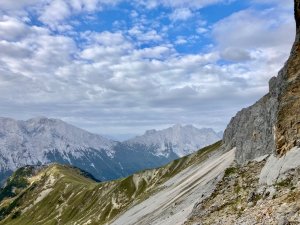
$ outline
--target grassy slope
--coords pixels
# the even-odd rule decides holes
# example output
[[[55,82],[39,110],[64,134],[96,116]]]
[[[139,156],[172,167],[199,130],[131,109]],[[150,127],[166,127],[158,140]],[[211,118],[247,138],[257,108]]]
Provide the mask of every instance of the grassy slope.
[[[154,192],[158,191],[156,187],[186,168],[192,165],[200,163],[206,159],[210,153],[220,148],[221,142],[218,142],[199,151],[193,154],[174,161],[163,167],[151,170],[143,171],[123,179],[108,182],[98,183],[88,178],[81,175],[76,169],[56,164],[43,168],[37,173],[27,177],[25,181],[21,177],[22,183],[19,189],[11,188],[15,194],[9,194],[8,197],[0,202],[0,216],[3,215],[0,224],[8,224],[15,225],[26,224],[30,225],[35,224],[51,225],[58,224],[82,224],[89,222],[88,224],[104,224],[111,220],[131,206],[146,198]]]

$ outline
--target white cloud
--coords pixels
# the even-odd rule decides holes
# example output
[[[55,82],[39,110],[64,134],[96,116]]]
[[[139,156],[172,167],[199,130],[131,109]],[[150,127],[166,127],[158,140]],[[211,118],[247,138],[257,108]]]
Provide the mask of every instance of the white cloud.
[[[56,68],[65,64],[68,63],[74,53],[76,48],[73,40],[67,37],[58,35],[55,36],[51,35],[47,29],[33,26],[29,26],[21,22],[11,18],[6,18],[6,20],[2,22],[2,26],[0,26],[0,32],[2,41],[1,42],[1,60],[2,68],[5,68],[15,74],[21,74],[30,77],[37,76],[43,74],[52,74]],[[13,33],[5,32],[8,26]],[[6,34],[10,38],[5,38]]]
[[[294,22],[293,17],[289,14],[280,14],[277,10],[274,9],[261,12],[257,11],[249,10],[242,11],[235,13],[229,17],[222,20],[214,25],[212,32],[218,43],[221,47],[232,46],[244,48],[266,47],[281,46],[288,47],[293,40],[295,31],[294,26]],[[273,17],[273,15],[278,15],[277,17]]]
[[[137,25],[128,30],[128,34],[135,38],[140,42],[142,43],[147,42],[158,42],[163,40],[162,36],[155,30],[150,27],[151,28],[148,28],[142,25]]]
[[[117,4],[121,0],[69,0],[39,0],[41,1],[34,0],[30,0],[26,1],[22,0],[15,1],[5,0],[0,0],[0,10],[2,10],[9,15],[22,16],[34,13],[39,16],[39,20],[50,27],[51,29],[56,30],[63,31],[73,29],[69,24],[66,24],[66,20],[72,15],[83,13],[89,13],[97,11],[101,11],[104,7],[109,6],[113,6]]]
[[[0,43],[1,50],[0,83],[0,100],[4,103],[10,100],[10,104],[1,105],[2,112],[13,109],[14,114],[17,108],[22,107],[23,116],[28,115],[32,116],[47,112],[48,116],[64,118],[84,118],[85,121],[100,118],[105,122],[105,127],[115,123],[125,127],[127,121],[134,124],[138,121],[142,127],[151,124],[157,119],[167,120],[171,123],[181,110],[176,109],[182,104],[191,107],[199,98],[199,89],[209,91],[208,81],[215,78],[206,77],[207,81],[202,80],[202,84],[190,86],[201,73],[204,79],[205,72],[201,66],[216,62],[217,54],[178,56],[172,45],[162,45],[141,49],[134,46],[123,34],[107,32],[97,33],[93,32],[81,34],[86,39],[86,44],[78,48],[71,38],[58,35],[52,35],[49,31],[28,26],[23,24],[32,34],[19,39],[18,44],[12,41]],[[162,112],[171,109],[173,113],[167,117],[160,116]],[[174,102],[177,96],[179,102]],[[171,100],[166,103],[167,99]]]
[[[203,27],[199,27],[198,29],[197,27],[197,33],[202,34],[204,34],[208,32],[209,30],[207,28]]]
[[[180,9],[175,9],[171,15],[170,14],[170,19],[175,21],[182,20],[186,20],[192,17],[193,15],[192,11],[190,9],[186,8],[178,8]]]
[[[93,32],[87,31],[89,32],[82,33],[81,36],[89,43],[96,43],[101,45],[108,46],[121,45],[128,42],[121,32],[114,32],[114,33],[106,31],[98,33],[97,32]]]
[[[25,7],[31,6],[38,3],[40,1],[38,0],[20,0],[16,1],[6,0],[0,0],[0,9],[5,10],[19,10],[24,8]]]
[[[57,26],[59,24],[56,24],[62,21],[71,15],[71,9],[67,3],[65,1],[61,0],[53,0],[47,5],[43,8],[41,14],[39,18],[42,22],[49,25],[54,28],[53,26]]]
[[[226,60],[228,61],[239,62],[251,60],[251,56],[250,53],[245,50],[241,48],[228,47],[228,48],[223,49],[221,53],[221,57]]]
[[[136,0],[137,3],[143,5],[148,8],[151,9],[161,5],[168,7],[177,8],[188,8],[197,9],[202,8],[206,6],[218,3],[225,3],[232,2],[232,0],[192,0],[194,1],[186,0],[159,0],[161,1],[155,0]]]
[[[130,14],[131,17],[133,18],[137,18],[139,15],[137,11],[133,10],[132,10]]]
[[[173,47],[171,46],[156,46],[151,48],[147,48],[136,50],[134,51],[132,56],[135,58],[140,59],[150,58],[151,59],[163,59],[172,55],[172,53],[175,53],[175,51]]]
[[[30,31],[24,24],[23,22],[11,17],[6,16],[2,16],[4,17],[0,18],[0,39],[3,40],[12,41],[16,41],[27,35]]]
[[[180,36],[178,37],[177,38],[175,42],[176,45],[183,45],[187,43],[187,41],[188,43],[187,38]]]
[[[285,10],[280,7],[262,11],[246,10],[235,13],[229,17],[222,20],[214,25],[212,32],[215,38],[217,44],[217,48],[220,52],[220,56],[225,60],[234,62],[241,67],[247,68],[247,72],[241,76],[253,85],[263,87],[266,91],[268,82],[271,76],[276,76],[279,70],[287,59],[289,55],[289,51],[293,43],[295,34],[294,21],[292,9]]]

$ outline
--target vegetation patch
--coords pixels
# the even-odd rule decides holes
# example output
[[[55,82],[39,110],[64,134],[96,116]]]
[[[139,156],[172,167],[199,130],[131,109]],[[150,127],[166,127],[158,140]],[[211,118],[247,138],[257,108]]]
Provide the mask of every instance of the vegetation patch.
[[[230,167],[226,169],[224,175],[224,177],[227,177],[233,174],[237,173],[237,168],[235,167]]]
[[[27,179],[28,176],[32,175],[33,171],[34,171],[34,167],[30,166],[28,166],[17,170],[7,181],[6,185],[1,189],[0,194],[0,201],[1,201],[6,198],[9,198],[17,196],[20,192],[23,189],[27,187],[28,187],[29,183]]]
[[[13,213],[12,218],[13,219],[15,219],[21,216],[21,211],[17,211]]]
[[[286,178],[288,179],[282,180],[276,183],[276,186],[279,188],[288,187],[292,187],[292,180],[290,178]]]

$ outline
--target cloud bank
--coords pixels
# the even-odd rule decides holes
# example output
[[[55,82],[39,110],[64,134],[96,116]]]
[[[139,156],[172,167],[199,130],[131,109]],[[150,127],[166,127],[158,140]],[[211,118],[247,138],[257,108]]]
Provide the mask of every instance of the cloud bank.
[[[0,107],[2,115],[22,119],[43,115],[62,119],[94,132],[113,135],[131,133],[139,133],[148,128],[161,128],[176,123],[193,124],[200,127],[211,127],[221,131],[237,110],[252,103],[268,91],[268,79],[276,74],[287,58],[294,36],[294,24],[291,4],[280,1],[254,1],[237,8],[238,1],[205,0],[185,1],[163,1],[149,0],[129,2],[125,1],[89,0],[90,1],[74,0],[12,1],[0,0]],[[205,14],[205,10],[222,6],[229,8],[233,11],[218,19]],[[104,21],[110,21],[108,26]]]

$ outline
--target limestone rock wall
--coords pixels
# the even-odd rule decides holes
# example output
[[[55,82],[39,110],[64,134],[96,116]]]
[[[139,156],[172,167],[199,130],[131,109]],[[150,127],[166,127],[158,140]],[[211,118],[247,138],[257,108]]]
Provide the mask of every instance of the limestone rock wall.
[[[296,35],[296,39],[292,49],[290,57],[287,62],[284,68],[284,72],[280,84],[281,88],[278,99],[279,104],[277,120],[276,131],[276,150],[279,155],[283,155],[294,147],[296,146],[300,146],[300,0],[295,0],[295,12],[296,28],[297,30]]]
[[[273,152],[275,147],[274,131],[274,127],[276,119],[276,113],[278,105],[277,99],[276,78],[272,78],[270,82],[270,92],[252,106],[244,109],[238,112],[236,116],[232,118],[224,133],[223,140],[223,147],[226,151],[236,147],[236,160],[239,164]]]
[[[295,146],[300,146],[300,0],[294,0],[295,5],[296,37],[290,56],[283,68],[279,73],[277,77],[273,77],[269,83],[269,93],[251,107],[242,110],[233,118],[224,132],[223,143],[223,149],[228,150],[237,147],[236,157],[237,163],[242,163],[266,154],[276,153],[280,156],[284,155]]]

